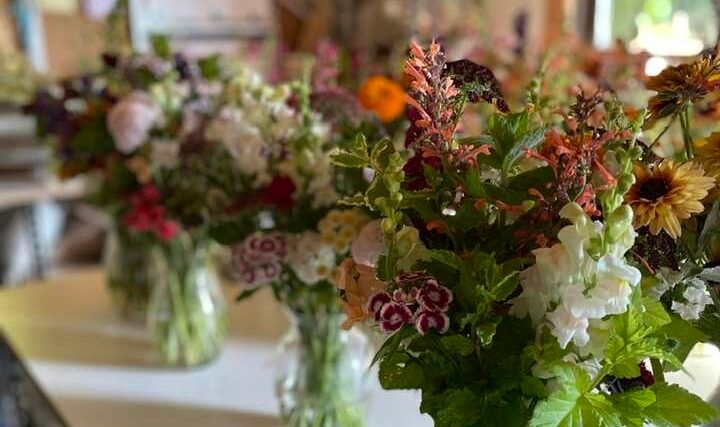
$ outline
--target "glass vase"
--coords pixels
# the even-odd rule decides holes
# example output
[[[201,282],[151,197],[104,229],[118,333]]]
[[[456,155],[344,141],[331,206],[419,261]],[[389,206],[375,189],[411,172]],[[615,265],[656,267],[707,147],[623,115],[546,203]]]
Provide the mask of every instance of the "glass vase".
[[[227,326],[227,308],[217,275],[209,261],[207,246],[199,243],[186,236],[182,236],[161,247],[154,253],[153,286],[148,313],[148,327],[164,363],[170,366],[195,366],[207,363],[215,359],[220,353],[226,336]]]
[[[358,330],[344,331],[340,326],[344,317],[338,313],[292,311],[290,315],[292,327],[278,346],[282,364],[276,379],[276,390],[279,401],[280,416],[285,427],[363,427],[365,423],[365,402],[368,396],[368,368],[371,356],[367,338]]]
[[[148,244],[113,227],[106,239],[103,254],[103,259],[106,275],[106,283],[111,293],[112,301],[115,310],[123,319],[141,324],[145,322],[151,291],[151,284],[150,273],[152,257],[152,249]]]

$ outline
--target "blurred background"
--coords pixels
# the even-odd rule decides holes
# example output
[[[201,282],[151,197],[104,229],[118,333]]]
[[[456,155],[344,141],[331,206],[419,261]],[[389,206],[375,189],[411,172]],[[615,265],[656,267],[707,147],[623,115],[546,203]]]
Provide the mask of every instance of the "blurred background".
[[[85,73],[98,67],[102,52],[149,51],[153,35],[167,35],[173,48],[191,57],[217,53],[234,56],[274,80],[293,78],[301,70],[304,56],[319,52],[325,42],[338,47],[348,64],[346,80],[359,82],[365,77],[354,73],[399,75],[408,40],[442,39],[452,58],[469,57],[493,67],[505,86],[511,85],[519,67],[532,71],[546,52],[556,50],[556,60],[582,60],[581,66],[589,73],[613,61],[597,59],[611,54],[641,58],[641,73],[654,76],[670,63],[714,45],[718,37],[720,2],[709,0],[279,0],[203,0],[201,8],[194,0],[0,0],[0,284],[11,287],[69,264],[98,261],[105,227],[104,218],[77,200],[83,195],[83,181],[56,182],[51,178],[46,151],[33,138],[33,122],[19,113],[37,85]],[[624,69],[632,64],[620,61],[616,65]]]

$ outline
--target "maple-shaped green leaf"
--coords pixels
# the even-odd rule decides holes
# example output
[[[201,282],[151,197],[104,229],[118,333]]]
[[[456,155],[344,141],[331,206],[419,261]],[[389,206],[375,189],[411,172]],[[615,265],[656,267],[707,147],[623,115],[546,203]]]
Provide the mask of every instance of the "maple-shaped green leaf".
[[[530,427],[618,427],[622,426],[618,413],[613,409],[612,404],[605,395],[590,390],[590,376],[578,366],[571,364],[565,364],[554,367],[555,378],[561,388],[536,406],[529,424]]]
[[[647,422],[651,423],[657,427],[692,427],[690,426],[709,423],[718,418],[718,411],[704,401],[699,397],[690,393],[678,385],[659,383],[648,388],[654,392],[656,399],[653,404],[644,409],[643,414]]]
[[[611,401],[614,408],[619,414],[624,425],[631,427],[642,427],[644,424],[644,419],[642,411],[649,406],[655,403],[656,399],[654,392],[649,389],[639,389],[611,395],[607,397]]]

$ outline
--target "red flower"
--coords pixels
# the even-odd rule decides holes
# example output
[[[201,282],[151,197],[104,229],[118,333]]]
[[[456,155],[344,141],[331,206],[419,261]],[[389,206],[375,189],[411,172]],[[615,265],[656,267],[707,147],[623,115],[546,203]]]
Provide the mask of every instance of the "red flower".
[[[453,299],[453,295],[449,289],[441,285],[434,279],[429,279],[419,291],[417,299],[423,309],[434,312],[446,312],[449,308],[450,304]]]
[[[380,312],[380,327],[383,332],[390,333],[398,330],[404,325],[412,322],[413,314],[411,310],[406,305],[392,302],[390,302],[383,306]]]
[[[155,235],[161,240],[167,242],[171,240],[179,233],[180,229],[180,225],[175,221],[166,220],[161,222],[155,230]]]
[[[282,175],[276,175],[273,179],[261,192],[261,200],[264,204],[275,207],[280,210],[285,211],[292,209],[296,203],[293,196],[297,188],[296,187],[294,182],[289,177]]]
[[[430,329],[434,329],[441,334],[445,333],[449,328],[449,318],[444,312],[428,311],[426,310],[419,313],[416,318],[415,323],[416,328],[419,334],[425,336]]]

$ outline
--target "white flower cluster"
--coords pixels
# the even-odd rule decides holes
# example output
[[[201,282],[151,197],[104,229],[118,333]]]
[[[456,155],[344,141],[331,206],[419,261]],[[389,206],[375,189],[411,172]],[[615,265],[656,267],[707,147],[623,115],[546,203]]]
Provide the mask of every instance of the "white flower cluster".
[[[634,243],[635,233],[631,224],[632,212],[622,206],[607,224],[591,220],[576,203],[569,203],[560,212],[561,216],[571,221],[572,225],[564,227],[558,234],[560,242],[551,247],[534,250],[536,264],[522,272],[521,281],[523,292],[513,302],[512,313],[519,316],[529,315],[536,327],[547,322],[552,333],[564,349],[571,341],[579,348],[587,346],[591,340],[589,329],[603,328],[601,319],[608,315],[624,313],[627,309],[633,289],[641,281],[641,272],[627,263],[624,256]]]
[[[334,190],[333,179],[333,168],[326,145],[330,129],[316,114],[311,114],[308,123],[303,115],[288,104],[291,89],[285,85],[273,86],[266,84],[255,74],[246,71],[241,73],[227,85],[225,104],[210,123],[206,131],[206,137],[211,140],[219,141],[233,158],[240,173],[253,177],[255,188],[260,188],[270,182],[275,175],[280,174],[288,176],[300,191],[311,196],[315,207],[327,206],[336,201],[338,196]],[[294,144],[299,140],[303,140],[303,144]]]
[[[698,320],[707,305],[713,302],[707,290],[705,282],[699,278],[693,278],[688,281],[687,287],[683,293],[684,302],[673,301],[671,305],[672,310],[685,320]]]
[[[687,321],[698,320],[708,304],[712,304],[712,299],[707,289],[707,281],[720,282],[720,267],[709,268],[704,270],[694,277],[686,277],[687,271],[675,271],[665,267],[661,267],[654,277],[659,281],[654,287],[650,289],[649,295],[659,300],[666,293],[681,284],[685,284],[686,287],[682,295],[683,301],[674,300],[671,305],[671,309],[682,318]]]

